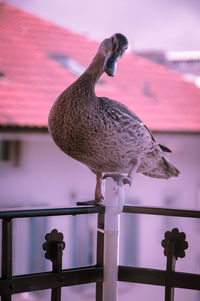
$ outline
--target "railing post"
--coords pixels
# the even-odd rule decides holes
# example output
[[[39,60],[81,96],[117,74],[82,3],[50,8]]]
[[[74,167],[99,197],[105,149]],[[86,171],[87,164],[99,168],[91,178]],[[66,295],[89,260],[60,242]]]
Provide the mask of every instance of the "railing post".
[[[103,267],[104,261],[104,213],[98,213],[97,230],[97,254],[96,265],[99,266]],[[102,301],[103,299],[103,281],[96,283],[96,301]]]
[[[117,284],[118,278],[118,268],[119,246],[119,240],[120,218],[120,214],[123,210],[124,196],[124,188],[122,182],[122,175],[115,175],[117,176],[108,177],[106,178],[105,187],[105,216],[104,239],[104,271],[103,294],[103,301],[116,301],[118,298]]]
[[[45,256],[46,258],[51,260],[52,262],[52,271],[53,273],[57,273],[61,272],[62,268],[62,258],[63,252],[62,252],[65,247],[65,243],[63,240],[63,234],[55,229],[50,232],[52,233],[47,233],[45,237],[46,241],[43,245],[43,249],[46,251]],[[60,301],[61,299],[61,287],[57,287],[59,288],[52,288],[51,301]]]
[[[12,220],[10,219],[3,219],[2,224],[2,278],[5,279],[12,278]],[[11,301],[11,295],[2,295],[1,300],[4,301]],[[10,286],[11,290],[13,288],[13,284],[11,282]]]
[[[164,248],[164,254],[167,258],[166,268],[167,272],[167,279],[165,287],[165,301],[174,301],[174,287],[172,287],[170,282],[171,274],[171,273],[175,271],[175,267],[176,261],[178,257],[182,258],[185,257],[185,251],[188,247],[188,243],[186,240],[185,242],[186,236],[184,232],[179,232],[178,228],[174,228],[171,232],[169,231],[165,232],[165,239],[162,240],[162,245]]]

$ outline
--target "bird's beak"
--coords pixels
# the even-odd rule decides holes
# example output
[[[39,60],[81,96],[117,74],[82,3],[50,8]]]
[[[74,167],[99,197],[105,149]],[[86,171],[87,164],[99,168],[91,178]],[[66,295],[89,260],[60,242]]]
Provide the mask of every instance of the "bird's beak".
[[[108,74],[106,75],[113,76],[115,75],[116,64],[118,59],[120,55],[118,53],[114,52],[112,53],[105,58],[104,67],[104,71]]]

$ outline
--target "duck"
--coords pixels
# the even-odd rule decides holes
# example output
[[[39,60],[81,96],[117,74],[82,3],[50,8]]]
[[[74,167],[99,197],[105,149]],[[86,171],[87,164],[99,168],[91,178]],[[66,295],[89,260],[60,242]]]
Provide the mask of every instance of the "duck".
[[[115,75],[117,62],[124,54],[128,47],[128,40],[122,33],[116,33],[101,42],[94,57],[86,70],[68,87],[63,91],[53,104],[50,110],[48,120],[48,126],[49,132],[55,143],[64,153],[76,160],[86,165],[96,176],[96,183],[94,199],[83,203],[99,205],[103,203],[103,196],[101,190],[103,176],[113,175],[118,174],[122,175],[123,184],[130,184],[135,174],[140,173],[146,176],[163,179],[167,179],[178,176],[180,172],[166,157],[164,153],[172,151],[168,148],[158,143],[149,129],[136,114],[123,104],[115,100],[105,97],[98,97],[95,92],[95,86],[104,72],[111,78]]]

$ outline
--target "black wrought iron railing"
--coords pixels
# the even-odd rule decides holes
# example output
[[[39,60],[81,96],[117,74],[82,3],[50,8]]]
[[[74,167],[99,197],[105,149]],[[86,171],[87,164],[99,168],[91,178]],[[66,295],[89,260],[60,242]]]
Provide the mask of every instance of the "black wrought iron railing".
[[[61,291],[62,287],[91,283],[96,283],[96,301],[103,301],[103,273],[104,251],[104,206],[87,206],[81,207],[52,209],[24,210],[0,211],[0,218],[2,221],[2,274],[0,280],[0,293],[2,301],[10,301],[13,294],[47,289],[51,289],[51,301],[57,301],[61,300]],[[62,256],[65,245],[62,234],[55,229],[46,235],[46,240],[43,245],[46,258],[52,261],[52,271],[40,273],[12,276],[12,243],[13,239],[12,230],[12,220],[18,218],[25,218],[47,216],[72,215],[78,215],[80,214],[98,214],[97,237],[97,249],[96,264],[92,266],[88,266],[70,269],[62,269]],[[176,272],[175,267],[177,257],[184,257],[184,250],[188,247],[184,233],[175,228],[171,231],[166,231],[162,244],[167,261],[166,270],[160,270],[136,267],[118,266],[118,280],[128,282],[156,285],[165,287],[165,301],[174,301],[174,288],[183,288],[187,289],[200,290],[200,274]],[[200,211],[161,208],[157,208],[125,205],[122,212],[128,213],[158,215],[193,218],[200,218]]]

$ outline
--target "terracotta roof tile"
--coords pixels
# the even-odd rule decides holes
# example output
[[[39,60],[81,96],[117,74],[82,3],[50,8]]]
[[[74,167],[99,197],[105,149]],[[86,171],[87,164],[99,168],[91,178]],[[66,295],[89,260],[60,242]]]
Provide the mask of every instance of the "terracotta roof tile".
[[[54,25],[29,14],[7,5],[0,5],[0,47],[1,51],[0,62],[0,71],[5,75],[0,77],[0,126],[37,127],[47,127],[47,119],[49,110],[53,102],[62,91],[77,78],[71,71],[58,62],[52,59],[52,55],[58,55],[72,58],[86,68],[96,51],[99,44],[85,37]],[[185,131],[200,132],[200,89],[193,84],[184,81],[181,76],[160,65],[155,64],[145,59],[129,53],[119,62],[117,75],[113,78],[103,75],[101,84],[97,85],[96,91],[99,96],[106,96],[118,100],[125,104],[138,115],[152,130],[163,131]]]

